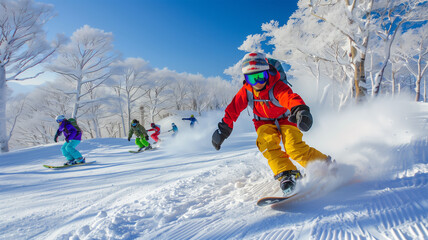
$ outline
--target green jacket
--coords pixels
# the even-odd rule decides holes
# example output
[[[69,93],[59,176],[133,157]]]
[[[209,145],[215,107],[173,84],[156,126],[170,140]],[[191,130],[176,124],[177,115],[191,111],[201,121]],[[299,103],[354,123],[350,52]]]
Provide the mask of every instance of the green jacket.
[[[131,129],[130,127],[128,138],[131,138],[134,133],[137,137],[139,137],[143,136],[144,138],[147,136],[148,136],[146,129],[141,125],[139,124],[137,124],[134,128],[131,124]]]

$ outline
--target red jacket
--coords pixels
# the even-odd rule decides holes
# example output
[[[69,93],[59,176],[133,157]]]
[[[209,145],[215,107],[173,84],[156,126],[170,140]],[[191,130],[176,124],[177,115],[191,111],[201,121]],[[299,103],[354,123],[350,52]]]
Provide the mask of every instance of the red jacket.
[[[268,107],[266,103],[254,101],[254,107],[253,112],[257,115],[264,118],[276,118],[285,113],[293,107],[300,105],[305,105],[305,103],[299,95],[293,92],[289,86],[280,80],[280,75],[278,71],[276,75],[269,74],[269,79],[264,90],[257,92],[253,90],[252,86],[245,82],[245,83],[235,96],[229,105],[227,106],[223,120],[229,127],[233,128],[233,122],[236,122],[240,114],[248,105],[247,94],[247,90],[252,91],[255,99],[262,99],[269,100],[269,90],[275,85],[273,92],[275,97],[283,107],[278,107],[270,102]],[[274,121],[253,120],[256,130],[262,125],[267,124],[275,124]],[[291,125],[296,126],[296,124],[289,122],[287,118],[283,118],[278,120],[280,125]]]
[[[147,130],[148,132],[151,131],[155,131],[154,135],[155,134],[158,134],[159,136],[160,132],[160,127],[156,125],[155,126],[155,127],[149,130]]]

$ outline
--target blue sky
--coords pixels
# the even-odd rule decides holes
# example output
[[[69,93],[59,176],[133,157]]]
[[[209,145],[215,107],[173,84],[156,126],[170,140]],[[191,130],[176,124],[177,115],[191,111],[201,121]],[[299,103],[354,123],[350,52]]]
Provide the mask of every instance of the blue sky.
[[[272,20],[279,21],[280,25],[285,24],[290,16],[297,8],[297,1],[273,0],[244,1],[239,0],[116,0],[41,0],[40,2],[50,3],[54,5],[57,16],[47,23],[46,28],[49,37],[53,38],[57,33],[63,33],[70,37],[75,30],[86,24],[92,27],[113,33],[115,48],[122,53],[124,58],[131,57],[139,57],[150,62],[151,66],[157,68],[162,68],[166,67],[177,72],[200,73],[206,76],[219,76],[227,78],[223,71],[241,59],[245,53],[237,49],[250,34],[261,33],[261,25]]]

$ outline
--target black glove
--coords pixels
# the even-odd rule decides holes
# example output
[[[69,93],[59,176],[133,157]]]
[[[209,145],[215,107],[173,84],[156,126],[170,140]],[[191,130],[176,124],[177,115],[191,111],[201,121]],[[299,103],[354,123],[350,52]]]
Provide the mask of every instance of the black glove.
[[[228,126],[223,120],[222,122],[218,123],[218,129],[213,133],[212,138],[212,143],[214,147],[216,150],[220,150],[221,146],[221,145],[225,139],[227,139],[230,135],[233,129]]]
[[[129,136],[128,140],[129,142],[131,138]]]
[[[58,138],[59,134],[58,131],[57,131],[54,138],[54,142],[58,142]]]
[[[146,141],[150,140],[149,139],[149,136],[147,136],[149,135],[145,136]]]
[[[291,114],[288,119],[291,123],[296,123],[298,128],[302,131],[307,131],[311,128],[313,121],[312,115],[311,115],[309,107],[305,105],[300,105],[293,107],[291,110]]]

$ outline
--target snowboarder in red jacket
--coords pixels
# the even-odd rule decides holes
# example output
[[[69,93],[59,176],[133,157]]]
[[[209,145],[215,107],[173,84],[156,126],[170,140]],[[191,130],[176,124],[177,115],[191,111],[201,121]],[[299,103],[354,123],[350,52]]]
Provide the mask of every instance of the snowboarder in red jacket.
[[[151,135],[151,138],[156,142],[154,143],[158,143],[160,140],[158,136],[160,135],[160,126],[155,124],[156,123],[151,123],[151,125],[152,129],[147,130],[148,132],[153,131],[155,132]]]
[[[307,131],[311,128],[313,120],[309,108],[298,94],[294,93],[290,87],[280,79],[280,73],[270,64],[263,53],[252,52],[245,55],[243,59],[242,69],[245,79],[244,84],[227,107],[225,111],[225,115],[222,120],[218,125],[218,129],[213,134],[212,139],[212,143],[216,150],[219,150],[224,140],[229,137],[232,131],[234,122],[237,120],[241,112],[249,105],[253,108],[254,118],[253,120],[258,137],[257,140],[257,146],[267,160],[274,174],[274,178],[280,180],[280,186],[285,195],[289,195],[294,189],[296,184],[296,180],[301,176],[300,173],[290,159],[291,158],[304,167],[311,161],[320,160],[331,161],[330,157],[307,145],[302,139],[303,135],[301,131]],[[282,139],[285,151],[282,150],[280,144]]]

